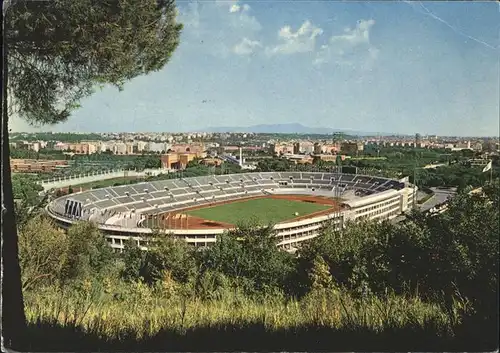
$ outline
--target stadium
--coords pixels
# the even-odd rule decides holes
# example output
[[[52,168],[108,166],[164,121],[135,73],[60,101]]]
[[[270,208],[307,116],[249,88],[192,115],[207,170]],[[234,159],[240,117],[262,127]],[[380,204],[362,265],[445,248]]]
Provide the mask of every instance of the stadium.
[[[47,205],[46,210],[59,226],[66,228],[78,220],[88,220],[96,223],[114,249],[121,250],[128,239],[134,239],[141,248],[145,249],[154,238],[146,236],[155,231],[166,232],[197,247],[206,247],[215,242],[218,235],[236,227],[243,222],[258,221],[260,225],[273,224],[279,247],[291,251],[297,250],[301,243],[316,236],[324,225],[330,224],[338,228],[344,227],[346,222],[361,219],[393,219],[412,208],[417,188],[407,181],[353,174],[310,172],[272,172],[258,173],[248,173],[206,176],[156,181],[84,191],[57,198]]]

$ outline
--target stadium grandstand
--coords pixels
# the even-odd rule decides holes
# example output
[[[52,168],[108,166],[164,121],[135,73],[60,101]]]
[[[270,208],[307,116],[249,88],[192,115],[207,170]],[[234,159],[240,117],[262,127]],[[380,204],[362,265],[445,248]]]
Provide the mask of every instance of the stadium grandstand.
[[[147,235],[155,231],[166,232],[197,247],[209,246],[216,241],[217,236],[236,226],[236,222],[216,220],[195,214],[216,206],[223,205],[226,213],[236,214],[226,207],[237,205],[241,209],[242,201],[269,198],[301,202],[303,203],[283,206],[301,209],[307,204],[316,204],[317,209],[303,213],[295,212],[289,217],[274,224],[275,233],[278,238],[278,246],[293,252],[302,242],[315,237],[327,223],[339,228],[344,227],[348,221],[363,219],[392,219],[401,215],[413,207],[417,188],[406,180],[395,180],[364,175],[312,172],[254,172],[250,173],[205,176],[146,182],[135,184],[90,190],[63,196],[48,203],[46,210],[59,226],[66,228],[78,220],[88,220],[96,223],[114,249],[123,249],[126,239],[134,239],[141,248],[146,248],[153,238]],[[250,206],[248,213],[257,212],[256,206]]]

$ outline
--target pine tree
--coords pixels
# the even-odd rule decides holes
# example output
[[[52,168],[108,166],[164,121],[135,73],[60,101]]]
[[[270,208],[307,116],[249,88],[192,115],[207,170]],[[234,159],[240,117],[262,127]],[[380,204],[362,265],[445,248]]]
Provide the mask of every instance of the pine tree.
[[[3,80],[2,123],[1,143],[2,149],[2,248],[3,268],[2,287],[3,305],[10,310],[2,310],[2,326],[4,343],[7,347],[19,349],[25,327],[25,321],[18,256],[17,233],[11,180],[8,119],[13,113],[33,124],[54,124],[67,120],[73,110],[78,109],[80,100],[94,93],[95,87],[102,87],[107,84],[123,89],[124,83],[138,76],[160,70],[169,60],[179,43],[179,37],[182,26],[176,22],[176,8],[173,0],[148,0],[136,1],[114,0],[104,1],[82,0],[53,0],[49,1],[26,1],[4,2]]]

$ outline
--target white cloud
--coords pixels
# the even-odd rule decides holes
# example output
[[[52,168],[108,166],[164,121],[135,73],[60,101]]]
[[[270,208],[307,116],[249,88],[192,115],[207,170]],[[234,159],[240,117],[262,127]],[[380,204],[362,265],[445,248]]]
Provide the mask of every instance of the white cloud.
[[[370,30],[376,22],[372,19],[368,20],[359,20],[355,28],[345,28],[343,34],[335,35],[331,36],[328,43],[322,46],[313,63],[319,65],[332,62],[339,65],[355,66],[354,61],[361,59],[365,60],[363,67],[369,70],[378,56],[379,50],[370,44]]]
[[[330,43],[348,43],[353,46],[358,45],[364,43],[369,43],[369,33],[370,29],[376,22],[372,19],[368,20],[359,20],[355,29],[347,28],[344,30],[345,34],[330,37]]]
[[[250,10],[250,6],[248,4],[244,4],[240,6],[239,4],[235,3],[233,4],[232,4],[229,10],[230,13],[233,13],[240,12],[241,9],[241,12],[247,12]]]
[[[323,33],[322,29],[313,25],[309,20],[306,20],[296,32],[293,32],[290,26],[285,26],[279,30],[278,35],[279,38],[282,43],[268,49],[268,54],[289,54],[311,52],[315,49],[316,38]]]
[[[247,4],[240,5],[238,4],[233,4],[230,9],[231,14],[228,20],[230,25],[234,29],[250,31],[260,31],[262,27],[258,20],[253,16],[249,14],[251,7]]]
[[[359,20],[355,27],[344,27],[341,32],[330,37],[325,44],[319,47],[317,43],[323,33],[323,29],[315,25],[309,20],[304,21],[299,27],[283,26],[277,33],[277,42],[264,45],[260,37],[262,26],[256,17],[252,15],[251,7],[247,4],[240,1],[230,1],[214,0],[216,1],[193,2],[180,7],[180,22],[184,23],[185,27],[180,49],[200,51],[219,57],[227,57],[232,54],[242,56],[247,56],[258,52],[265,48],[265,53],[269,55],[289,55],[299,53],[314,53],[313,64],[318,65],[329,63],[340,65],[356,65],[365,60],[363,67],[369,69],[377,59],[378,50],[370,44],[370,36],[372,28],[376,23],[373,19]]]
[[[242,41],[233,47],[233,52],[238,55],[249,55],[255,52],[255,50],[263,46],[262,45],[259,41],[253,40],[251,40],[247,38],[243,38]]]
[[[239,12],[240,10],[240,6],[237,4],[233,4],[230,8],[229,12],[233,13],[235,12]]]
[[[231,53],[236,53],[235,46],[241,44],[242,38],[246,38],[251,41],[256,41],[256,35],[262,28],[260,23],[251,13],[251,9],[249,5],[240,3],[236,1],[226,1],[217,0],[189,3],[183,6],[179,6],[180,10],[179,21],[184,24],[183,36],[179,50],[194,50],[198,52],[203,52],[220,57],[226,57]],[[248,51],[248,43],[244,43],[245,47],[238,47],[238,53]]]

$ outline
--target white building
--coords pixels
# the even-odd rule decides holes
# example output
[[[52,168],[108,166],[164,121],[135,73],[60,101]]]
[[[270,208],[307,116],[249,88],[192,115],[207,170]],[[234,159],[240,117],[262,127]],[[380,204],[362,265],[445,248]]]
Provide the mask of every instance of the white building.
[[[136,141],[137,151],[140,152],[147,150],[148,144],[147,142],[143,141]]]
[[[121,142],[117,143],[116,142],[113,146],[112,152],[115,154],[121,154],[123,155],[127,153],[127,146],[125,143]]]
[[[149,142],[147,146],[147,151],[154,152],[166,152],[169,148],[170,145],[164,142]]]

